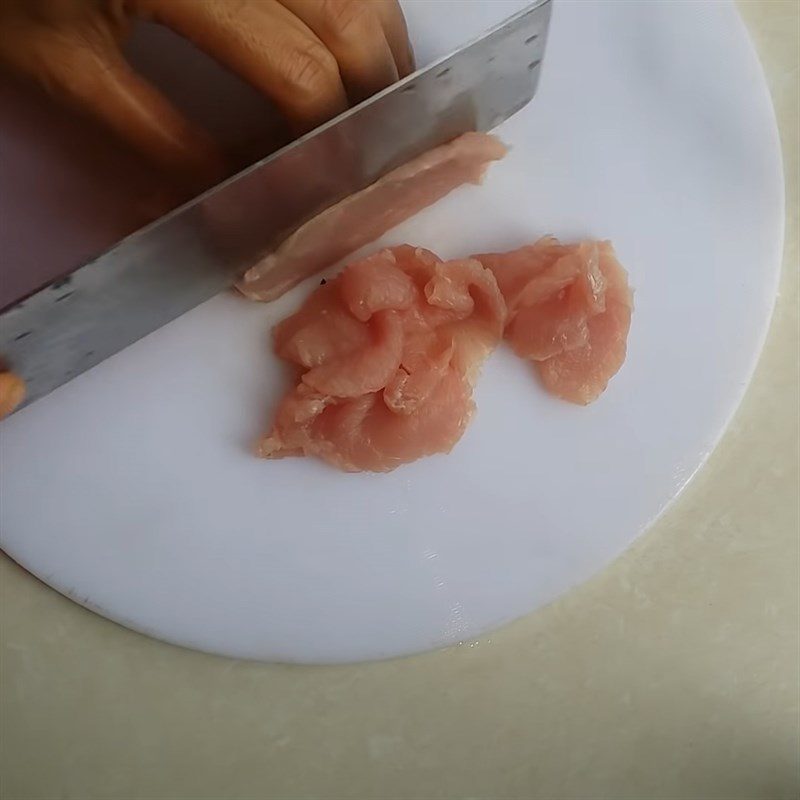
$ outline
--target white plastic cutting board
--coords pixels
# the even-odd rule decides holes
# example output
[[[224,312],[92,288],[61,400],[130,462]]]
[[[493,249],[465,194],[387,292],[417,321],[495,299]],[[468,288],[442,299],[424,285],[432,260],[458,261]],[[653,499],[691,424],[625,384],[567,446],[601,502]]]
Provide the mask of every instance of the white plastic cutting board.
[[[732,4],[716,2],[561,2],[556,3],[539,96],[497,132],[513,149],[505,161],[494,167],[484,188],[465,188],[385,237],[384,243],[412,242],[449,256],[522,245],[549,231],[568,240],[585,236],[612,238],[637,290],[628,361],[600,401],[584,409],[548,398],[525,365],[503,349],[489,361],[477,390],[478,415],[451,456],[429,458],[386,475],[346,475],[313,460],[259,461],[249,452],[284,387],[284,375],[269,350],[269,327],[297,305],[314,280],[272,305],[252,305],[230,294],[216,298],[1,424],[0,526],[4,550],[47,583],[99,613],[167,641],[235,656],[303,662],[331,662],[396,656],[467,639],[540,606],[599,569],[631,542],[682,488],[712,449],[741,397],[757,359],[772,308],[782,243],[783,187],[777,131],[760,66]],[[515,11],[522,2],[415,1],[404,3],[420,63],[427,62]]]

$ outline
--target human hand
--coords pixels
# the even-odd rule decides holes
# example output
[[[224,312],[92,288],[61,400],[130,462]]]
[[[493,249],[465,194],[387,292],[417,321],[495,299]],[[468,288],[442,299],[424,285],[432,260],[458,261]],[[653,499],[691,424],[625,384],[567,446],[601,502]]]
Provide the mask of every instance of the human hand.
[[[125,60],[121,50],[135,16],[165,25],[191,41],[270,98],[297,133],[306,131],[344,110],[349,100],[357,101],[387,86],[413,69],[413,59],[403,15],[397,0],[0,0],[0,63],[44,87],[51,95],[97,120],[151,160],[173,172],[195,177],[199,181],[224,174],[224,160],[210,136],[188,120],[154,87],[134,72]]]
[[[225,159],[209,135],[187,120],[156,88],[134,72],[121,50],[135,17],[163,24],[187,38],[271,99],[297,133],[309,130],[343,110],[349,101],[357,102],[411,72],[414,67],[405,21],[397,0],[0,0],[0,64],[45,88],[52,96],[96,120],[152,161],[189,184],[203,186],[226,175]],[[0,418],[10,413],[24,398],[25,384],[15,375],[0,370]]]

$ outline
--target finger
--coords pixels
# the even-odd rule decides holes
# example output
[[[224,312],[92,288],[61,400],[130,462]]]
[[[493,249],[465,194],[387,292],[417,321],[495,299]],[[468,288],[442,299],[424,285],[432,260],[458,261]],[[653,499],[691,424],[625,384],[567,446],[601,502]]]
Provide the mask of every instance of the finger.
[[[147,157],[171,171],[192,174],[192,182],[204,183],[223,176],[225,172],[221,158],[211,139],[203,132],[194,128],[163,96],[134,73],[122,57],[118,42],[122,38],[124,25],[119,14],[115,13],[106,18],[83,20],[62,28],[43,25],[36,27],[35,35],[5,40],[3,55],[19,72],[30,77],[61,100],[105,124],[121,138]]]
[[[147,157],[169,170],[198,176],[198,180],[218,178],[223,170],[222,160],[210,137],[195,128],[154,88],[134,73],[114,46],[77,37],[67,38],[53,36],[52,41],[38,42],[38,50],[24,67],[53,94],[112,129],[117,135]]]
[[[0,375],[0,419],[8,415],[23,401],[26,392],[24,383],[21,378],[14,374],[9,372],[2,372]]]
[[[387,40],[381,20],[376,10],[380,4],[358,0],[280,0],[283,5],[305,23],[319,38],[336,58],[341,76],[351,100],[357,102],[396,82],[399,74],[393,53]]]
[[[402,78],[413,72],[416,68],[414,52],[408,35],[407,24],[398,0],[368,0],[381,21],[385,36],[393,54],[400,78]]]
[[[223,159],[211,137],[193,125],[157,90],[133,72],[120,55],[81,52],[76,55],[69,71],[61,74],[61,91],[76,105],[113,130],[116,134],[150,159],[170,170],[196,176],[199,181],[220,179],[224,173]]]
[[[335,58],[316,35],[298,18],[276,0],[235,3],[225,0],[135,0],[135,8],[193,41],[197,46],[239,74],[272,100],[297,131],[309,130],[334,116],[347,107],[347,99]]]

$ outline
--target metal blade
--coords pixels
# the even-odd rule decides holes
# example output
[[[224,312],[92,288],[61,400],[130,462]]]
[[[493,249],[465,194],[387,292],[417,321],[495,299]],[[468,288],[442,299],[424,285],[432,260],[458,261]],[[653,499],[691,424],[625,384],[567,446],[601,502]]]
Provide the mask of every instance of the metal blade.
[[[488,131],[526,105],[534,95],[544,52],[551,0],[540,0],[471,43],[387,89],[125,240],[102,256],[5,310],[0,316],[0,356],[27,382],[28,404],[229,287],[241,272],[310,216],[374,182],[385,172],[469,130]]]

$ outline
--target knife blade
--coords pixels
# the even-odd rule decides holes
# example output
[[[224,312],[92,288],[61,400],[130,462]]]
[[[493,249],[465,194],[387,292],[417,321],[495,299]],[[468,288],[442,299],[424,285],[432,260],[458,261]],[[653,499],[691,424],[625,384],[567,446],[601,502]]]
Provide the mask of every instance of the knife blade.
[[[124,240],[106,253],[0,312],[0,356],[28,385],[25,406],[231,286],[247,267],[305,220],[344,197],[368,186],[389,170],[465,132],[490,130],[525,106],[535,94],[544,53],[550,14],[550,0],[539,0],[465,46],[400,81]]]

